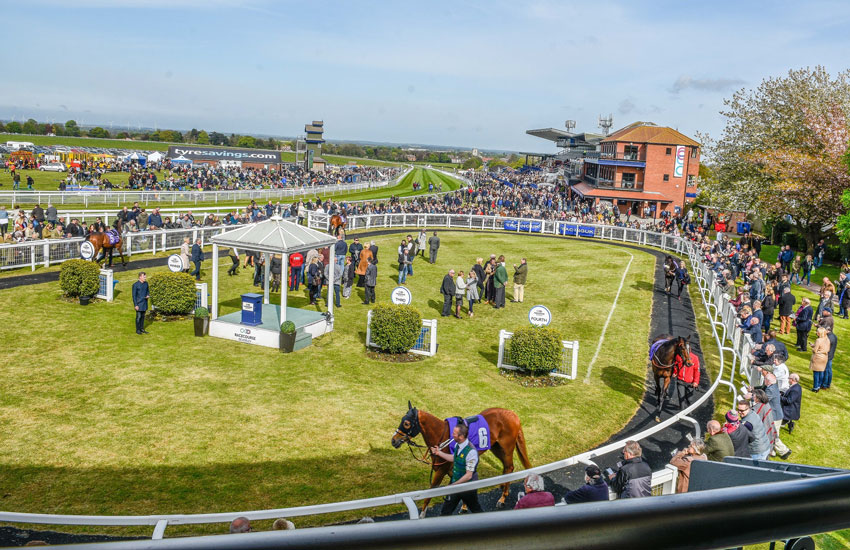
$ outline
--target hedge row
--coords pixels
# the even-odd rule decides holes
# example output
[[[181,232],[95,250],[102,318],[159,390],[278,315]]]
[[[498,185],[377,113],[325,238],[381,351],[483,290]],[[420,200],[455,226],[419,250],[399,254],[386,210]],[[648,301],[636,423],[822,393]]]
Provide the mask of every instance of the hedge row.
[[[96,263],[80,259],[70,259],[62,263],[59,280],[61,290],[66,297],[93,296],[99,291],[100,280],[99,282],[100,268]]]
[[[194,311],[196,300],[196,292],[195,281],[189,274],[181,272],[163,272],[153,274],[148,277],[149,291],[152,306],[160,313],[166,315],[185,315]]]
[[[516,366],[535,375],[541,375],[549,372],[560,365],[562,352],[561,334],[556,330],[546,327],[523,327],[515,331],[509,341],[509,352],[512,363]]]
[[[370,329],[372,342],[381,350],[390,353],[405,353],[414,347],[421,330],[421,316],[419,311],[412,306],[388,304],[378,304],[372,311]]]

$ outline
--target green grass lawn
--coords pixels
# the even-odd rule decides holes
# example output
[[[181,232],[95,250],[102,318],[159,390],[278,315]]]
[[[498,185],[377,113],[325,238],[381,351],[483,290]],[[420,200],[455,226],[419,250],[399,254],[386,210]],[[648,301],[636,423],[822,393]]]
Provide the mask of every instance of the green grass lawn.
[[[812,374],[808,367],[812,352],[803,353],[795,350],[796,334],[792,332],[779,338],[789,349],[788,369],[800,375],[803,392],[800,422],[791,435],[784,428],[780,435],[781,439],[793,452],[788,462],[844,468],[850,468],[850,419],[846,413],[846,403],[850,397],[850,372],[847,367],[847,347],[850,342],[850,321],[836,318],[835,333],[838,339],[838,346],[833,363],[833,384],[830,390],[812,394]],[[697,285],[691,285],[704,356],[710,368],[719,365],[716,345],[705,315],[705,310],[697,293]],[[850,547],[850,530],[816,536],[817,547],[831,549]],[[722,415],[733,406],[731,393],[721,386],[715,395],[715,418],[723,423]],[[809,297],[816,308],[818,301],[817,295],[794,284],[792,291],[797,298],[797,306],[804,297]],[[776,252],[762,247],[762,259],[770,260],[770,253],[775,262]],[[728,379],[731,356],[727,351],[725,358],[727,364],[726,379]],[[747,382],[738,376],[736,385]],[[771,327],[778,328],[778,320],[773,320]],[[767,548],[763,546],[749,548]]]
[[[400,180],[395,186],[380,189],[356,192],[344,195],[345,200],[373,200],[386,198],[390,196],[407,197],[429,193],[429,183],[434,183],[434,192],[437,192],[438,186],[442,182],[444,192],[458,189],[462,184],[461,180],[434,170],[416,167]],[[416,181],[422,184],[420,190],[414,190],[413,185]]]
[[[828,277],[833,281],[837,281],[840,273],[840,266],[825,260],[823,265],[815,269],[811,276],[811,282],[820,285],[822,281],[823,277]],[[779,250],[779,245],[763,245],[761,250],[760,257],[763,260],[770,263],[771,265],[776,263]],[[797,252],[801,257],[803,260],[806,254],[803,252]]]
[[[303,505],[382,495],[427,486],[428,469],[388,443],[409,401],[440,416],[473,414],[492,405],[515,409],[521,417],[533,464],[541,464],[578,453],[602,442],[625,425],[638,406],[643,391],[655,258],[636,252],[603,347],[588,384],[581,383],[630,256],[628,251],[602,244],[507,235],[444,232],[437,265],[417,260],[408,285],[424,318],[439,318],[438,356],[406,365],[369,360],[364,353],[366,308],[359,290],[336,311],[336,331],[315,341],[311,348],[291,355],[220,339],[193,337],[191,320],[152,323],[149,337],[135,335],[129,288],[136,274],[117,271],[118,293],[114,303],[97,302],[85,308],[60,299],[56,282],[0,292],[0,334],[7,359],[0,374],[0,423],[3,433],[0,459],[5,511],[84,514],[133,514],[215,512]],[[580,340],[579,380],[554,388],[524,388],[497,373],[498,331],[527,325],[527,309],[538,302],[548,306],[564,338]],[[448,268],[468,269],[477,257],[505,253],[509,265],[524,255],[530,266],[525,302],[498,311],[479,305],[473,319],[440,318],[440,282]],[[402,234],[380,238],[378,298],[385,301],[396,281],[395,250]],[[221,271],[222,312],[238,308],[240,293],[254,290],[246,271],[231,279]],[[489,452],[482,460],[481,477],[498,475],[497,461]],[[295,521],[300,525],[362,516],[356,513]],[[307,307],[303,291],[291,294],[290,306]],[[92,531],[149,534],[149,530],[96,528]],[[222,532],[223,526],[185,529],[192,532]],[[210,281],[209,260],[204,267],[204,280]]]

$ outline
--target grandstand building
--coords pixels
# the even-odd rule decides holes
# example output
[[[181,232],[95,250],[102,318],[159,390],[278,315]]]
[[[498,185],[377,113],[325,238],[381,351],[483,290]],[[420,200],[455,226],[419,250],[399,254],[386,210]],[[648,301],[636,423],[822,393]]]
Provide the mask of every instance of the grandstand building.
[[[635,122],[607,136],[586,133],[576,134],[552,128],[526,131],[531,135],[554,141],[563,150],[555,158],[563,158],[568,169],[572,191],[580,197],[591,199],[597,204],[604,202],[610,203],[622,213],[626,213],[631,207],[632,213],[640,215],[647,209],[652,217],[657,217],[662,212],[676,213],[681,211],[685,204],[692,201],[697,195],[700,157],[700,143],[671,128],[659,126],[651,122]]]
[[[615,132],[601,140],[599,153],[587,155],[584,161],[582,181],[571,188],[579,195],[599,201],[609,201],[624,214],[630,207],[633,213],[643,212],[647,206],[654,218],[662,212],[676,213],[697,196],[700,154],[698,142],[671,128],[658,126],[650,122],[636,122]]]

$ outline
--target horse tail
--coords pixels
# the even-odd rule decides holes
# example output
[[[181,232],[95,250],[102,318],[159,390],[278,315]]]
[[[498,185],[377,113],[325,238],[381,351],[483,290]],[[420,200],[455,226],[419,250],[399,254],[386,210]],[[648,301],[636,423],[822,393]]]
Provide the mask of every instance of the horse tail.
[[[532,468],[527,449],[525,440],[524,433],[521,426],[520,426],[517,433],[517,443],[516,448],[520,459],[523,465],[527,469]]]

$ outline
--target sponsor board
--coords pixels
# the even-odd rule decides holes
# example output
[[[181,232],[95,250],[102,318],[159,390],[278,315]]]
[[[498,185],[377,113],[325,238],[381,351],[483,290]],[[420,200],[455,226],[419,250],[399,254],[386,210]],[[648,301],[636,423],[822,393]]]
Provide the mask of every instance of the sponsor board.
[[[80,244],[80,254],[83,260],[93,260],[95,253],[95,247],[90,241],[86,241]]]
[[[538,327],[547,326],[551,323],[552,317],[550,310],[546,307],[542,305],[535,305],[530,309],[528,314],[529,322],[534,326]]]
[[[398,305],[410,305],[412,301],[412,295],[411,291],[407,287],[399,286],[392,290],[391,299],[392,303]]]
[[[184,146],[173,146],[169,147],[167,157],[172,158],[182,157],[193,160],[238,161],[260,163],[281,163],[281,155],[280,151],[252,149],[225,148],[217,147],[193,146],[186,145]]]
[[[674,173],[673,177],[678,178],[682,178],[684,175],[684,165],[687,147],[683,146],[676,146],[676,153],[674,167]]]
[[[173,254],[168,257],[167,265],[171,272],[179,272],[184,270],[187,268],[184,265],[182,257],[178,254]]]

